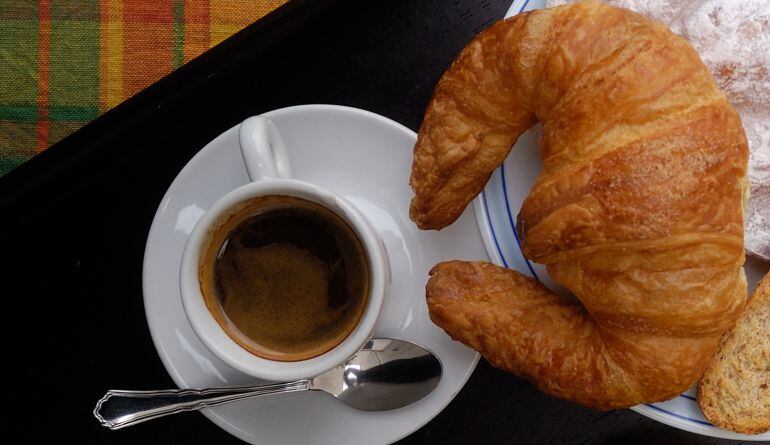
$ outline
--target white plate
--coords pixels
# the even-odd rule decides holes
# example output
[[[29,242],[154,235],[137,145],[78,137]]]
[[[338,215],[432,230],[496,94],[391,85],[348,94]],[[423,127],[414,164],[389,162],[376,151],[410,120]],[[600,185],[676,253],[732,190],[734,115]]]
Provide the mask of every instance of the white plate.
[[[522,253],[515,228],[515,221],[524,199],[528,195],[541,168],[539,147],[536,141],[535,130],[530,130],[521,136],[502,166],[496,170],[482,193],[474,202],[479,226],[489,255],[496,264],[511,268],[538,279],[557,292],[565,291],[551,281],[544,266],[530,262]],[[660,422],[685,430],[709,436],[742,440],[770,440],[770,433],[758,435],[747,435],[735,433],[715,427],[704,418],[695,398],[695,387],[667,402],[635,406],[631,409]],[[506,18],[524,11],[543,8],[546,0],[515,0],[506,15]],[[750,289],[754,288],[767,266],[756,261],[747,263],[747,275],[749,279]]]
[[[281,109],[266,114],[279,128],[289,153],[294,176],[340,193],[361,209],[375,226],[386,245],[392,269],[392,285],[376,335],[412,340],[431,349],[441,358],[444,373],[438,388],[424,399],[404,409],[379,413],[357,411],[322,393],[298,393],[247,400],[202,411],[206,416],[222,428],[245,441],[256,444],[382,444],[394,442],[417,429],[439,413],[461,389],[474,369],[479,357],[475,352],[454,341],[430,322],[424,296],[428,269],[437,262],[449,259],[488,259],[471,208],[453,226],[439,233],[419,231],[407,216],[411,193],[408,184],[415,133],[399,124],[383,117],[357,109],[327,105],[311,105]],[[227,192],[247,182],[248,178],[237,143],[237,126],[218,137],[201,150],[179,173],[160,204],[149,234],[144,260],[143,281],[145,311],[154,343],[165,367],[176,384],[181,388],[252,384],[257,382],[218,360],[195,335],[183,311],[178,280],[181,255],[188,236],[199,218],[212,203]]]

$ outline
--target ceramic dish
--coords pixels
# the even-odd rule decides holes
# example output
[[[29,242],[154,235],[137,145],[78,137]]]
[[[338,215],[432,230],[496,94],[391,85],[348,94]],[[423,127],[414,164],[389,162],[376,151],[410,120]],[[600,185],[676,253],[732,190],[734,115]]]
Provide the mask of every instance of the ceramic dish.
[[[511,268],[538,279],[558,293],[565,290],[552,282],[543,266],[527,260],[522,253],[515,227],[516,218],[524,199],[529,193],[541,167],[539,148],[536,138],[536,129],[524,133],[502,166],[496,170],[484,190],[474,202],[479,226],[489,255],[494,263]],[[679,396],[666,402],[636,406],[631,409],[657,421],[685,430],[709,436],[741,440],[770,440],[770,433],[751,435],[740,434],[715,427],[705,419],[695,398],[696,391],[694,387]],[[516,0],[507,13],[506,18],[524,11],[543,8],[546,0]],[[757,262],[749,261],[746,268],[751,291],[762,276],[761,265]]]

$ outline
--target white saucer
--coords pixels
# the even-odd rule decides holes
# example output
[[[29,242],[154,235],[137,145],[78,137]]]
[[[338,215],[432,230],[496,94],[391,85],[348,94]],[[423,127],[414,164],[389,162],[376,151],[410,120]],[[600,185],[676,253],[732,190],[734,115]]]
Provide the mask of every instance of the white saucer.
[[[392,269],[391,288],[376,335],[412,340],[434,351],[442,360],[444,373],[439,387],[423,400],[400,410],[378,413],[357,411],[322,393],[298,393],[252,399],[202,411],[208,418],[227,431],[245,441],[256,444],[351,444],[383,444],[393,442],[414,431],[438,414],[461,389],[474,369],[479,357],[474,351],[450,339],[445,333],[430,322],[424,296],[428,270],[439,261],[458,258],[470,260],[487,258],[471,207],[453,226],[439,232],[422,232],[408,219],[408,206],[411,193],[408,184],[415,133],[396,122],[366,111],[332,105],[310,105],[282,109],[265,113],[279,128],[289,153],[294,176],[340,193],[367,215],[386,244]],[[183,311],[178,281],[181,255],[188,236],[199,218],[212,203],[227,192],[247,182],[248,178],[238,146],[236,125],[209,143],[188,163],[173,182],[159,206],[149,234],[144,259],[143,282],[145,311],[153,340],[162,361],[173,380],[181,388],[253,384],[253,379],[229,367],[215,357],[195,335]]]
[[[520,137],[511,153],[500,167],[493,174],[483,192],[474,202],[479,226],[489,255],[493,262],[536,278],[557,292],[566,292],[549,278],[545,267],[527,260],[522,253],[515,227],[516,217],[541,168],[540,153],[534,130],[530,130]],[[695,387],[667,402],[639,405],[630,409],[665,424],[688,431],[708,436],[740,440],[770,440],[770,432],[757,435],[739,434],[716,427],[705,419],[696,400]],[[745,268],[751,292],[767,270],[767,266],[756,260],[748,260]],[[515,0],[506,14],[506,18],[525,11],[544,8],[546,0]]]

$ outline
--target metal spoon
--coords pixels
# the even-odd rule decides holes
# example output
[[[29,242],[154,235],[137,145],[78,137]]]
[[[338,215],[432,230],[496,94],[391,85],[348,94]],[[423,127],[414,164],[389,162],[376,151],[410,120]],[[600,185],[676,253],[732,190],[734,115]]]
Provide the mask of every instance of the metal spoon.
[[[272,394],[310,390],[323,391],[357,409],[368,411],[384,411],[404,407],[426,396],[437,386],[442,374],[442,364],[432,352],[416,344],[404,340],[377,338],[371,340],[355,355],[346,362],[314,378],[292,382],[243,387],[146,391],[110,390],[95,406],[94,415],[103,426],[113,430],[183,411],[191,411],[253,397]]]

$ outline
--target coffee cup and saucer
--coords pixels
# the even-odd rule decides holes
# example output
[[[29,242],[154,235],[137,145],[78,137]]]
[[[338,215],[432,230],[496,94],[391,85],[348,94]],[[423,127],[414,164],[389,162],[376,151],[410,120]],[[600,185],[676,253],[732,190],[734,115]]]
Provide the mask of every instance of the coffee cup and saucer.
[[[362,412],[314,392],[250,399],[201,411],[213,422],[244,441],[257,444],[306,443],[392,443],[419,428],[440,412],[462,388],[478,362],[478,354],[454,341],[430,322],[423,291],[431,266],[447,259],[488,259],[471,208],[454,225],[440,232],[421,232],[407,217],[411,193],[408,183],[415,133],[394,121],[363,110],[333,105],[303,105],[276,110],[246,120],[211,141],[183,168],[161,201],[148,237],[143,270],[144,304],[151,335],[164,366],[179,388],[235,386],[312,377],[345,361],[373,336],[406,339],[434,351],[444,365],[441,384],[425,398],[403,409],[381,412]],[[288,309],[239,299],[256,277],[261,287],[271,286],[294,299]],[[323,289],[330,303],[321,316],[304,316],[315,289]],[[309,260],[296,252],[308,248],[327,264]],[[251,269],[256,259],[263,267]]]

